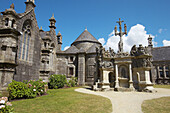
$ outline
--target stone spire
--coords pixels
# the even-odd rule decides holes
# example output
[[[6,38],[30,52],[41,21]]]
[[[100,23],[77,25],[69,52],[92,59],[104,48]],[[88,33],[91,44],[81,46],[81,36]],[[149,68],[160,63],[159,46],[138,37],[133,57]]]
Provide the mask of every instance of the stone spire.
[[[34,9],[36,7],[35,3],[35,0],[28,0],[25,2],[26,6],[26,12],[32,10],[30,9]]]
[[[38,30],[41,32],[45,31],[42,29],[42,25],[41,28]]]
[[[55,25],[56,21],[54,17],[54,13],[50,19],[49,18],[50,24],[50,26],[48,27],[55,29],[56,29]]]
[[[148,47],[152,47],[151,48],[153,47],[152,41],[152,38],[149,34],[148,41]]]
[[[11,4],[9,9],[7,9],[3,12],[1,12],[3,15],[3,27],[15,28],[16,29],[17,28],[16,23],[17,18],[19,18],[15,10],[14,9],[14,4]]]
[[[87,31],[87,25],[85,28],[85,31]]]
[[[57,35],[58,46],[58,50],[61,51],[62,41],[62,36],[60,32],[60,30]]]
[[[62,36],[60,32],[60,30],[57,35],[58,43],[58,44],[62,44]]]

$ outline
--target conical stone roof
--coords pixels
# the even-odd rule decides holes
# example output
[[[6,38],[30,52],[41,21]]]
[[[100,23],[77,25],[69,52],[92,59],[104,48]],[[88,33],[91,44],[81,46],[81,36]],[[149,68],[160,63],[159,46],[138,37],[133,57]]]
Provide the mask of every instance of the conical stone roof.
[[[70,45],[73,45],[78,42],[91,42],[100,44],[100,43],[91,33],[90,34],[86,28],[83,33]]]

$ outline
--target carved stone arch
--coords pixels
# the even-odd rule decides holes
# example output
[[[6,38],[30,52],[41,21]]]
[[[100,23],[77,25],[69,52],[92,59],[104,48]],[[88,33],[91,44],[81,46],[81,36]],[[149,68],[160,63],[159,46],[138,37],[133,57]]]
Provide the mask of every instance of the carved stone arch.
[[[30,34],[32,31],[32,23],[31,19],[28,19],[24,21],[22,28],[22,32],[26,30],[29,30]]]
[[[51,43],[51,47],[54,48],[55,48],[55,47],[54,43]]]

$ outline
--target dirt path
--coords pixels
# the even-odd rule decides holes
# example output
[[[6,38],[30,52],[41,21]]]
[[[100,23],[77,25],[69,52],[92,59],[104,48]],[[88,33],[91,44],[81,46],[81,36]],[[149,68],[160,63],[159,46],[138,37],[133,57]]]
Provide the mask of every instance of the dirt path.
[[[157,88],[157,93],[153,93],[137,92],[116,92],[112,91],[100,92],[91,91],[91,90],[84,88],[78,88],[80,89],[76,89],[75,91],[83,93],[93,94],[95,95],[99,95],[110,99],[112,103],[112,105],[113,113],[142,113],[141,106],[141,105],[144,100],[155,99],[153,98],[158,98],[166,96],[170,96],[170,91],[169,89]]]

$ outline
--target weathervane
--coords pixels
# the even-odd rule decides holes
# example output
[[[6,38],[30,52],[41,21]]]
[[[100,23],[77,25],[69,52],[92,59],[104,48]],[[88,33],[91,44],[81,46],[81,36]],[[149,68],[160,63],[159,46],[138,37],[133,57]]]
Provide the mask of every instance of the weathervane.
[[[119,21],[115,22],[119,24],[119,33],[117,33],[117,27],[116,25],[114,31],[115,29],[115,36],[119,35],[120,37],[119,46],[118,44],[119,51],[117,52],[122,53],[123,53],[123,42],[122,37],[124,34],[127,35],[127,28],[126,24],[124,24],[124,28],[125,32],[122,32],[122,27],[121,26],[122,22],[125,22],[120,20],[122,19],[119,18]]]

